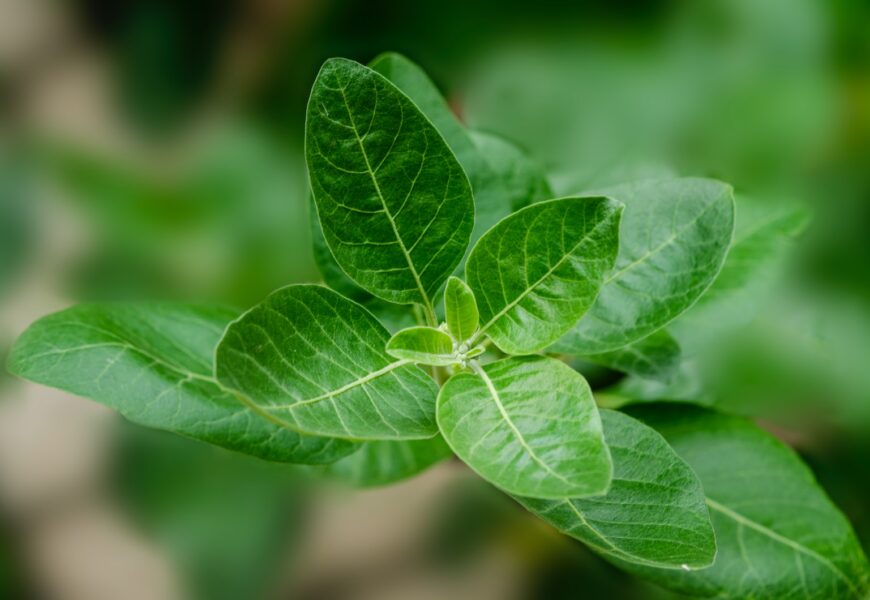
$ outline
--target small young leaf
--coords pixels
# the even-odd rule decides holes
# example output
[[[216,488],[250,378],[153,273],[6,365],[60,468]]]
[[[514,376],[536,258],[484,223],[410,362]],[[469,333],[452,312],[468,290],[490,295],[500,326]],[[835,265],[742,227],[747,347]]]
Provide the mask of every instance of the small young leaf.
[[[574,326],[594,301],[605,274],[610,270],[617,255],[619,221],[623,208],[609,198],[567,198],[534,204],[504,219],[478,241],[468,258],[466,269],[468,282],[477,300],[483,325],[478,335],[488,334],[500,349],[509,354],[529,354],[545,348]]]
[[[382,299],[402,304],[418,303],[431,308],[431,298],[464,255],[475,218],[470,185],[459,163],[437,130],[410,99],[379,73],[347,59],[331,59],[324,64],[313,86],[307,110],[306,153],[312,189],[325,239],[341,269],[363,288]]]
[[[474,193],[475,221],[471,239],[472,244],[501,219],[533,202],[553,197],[543,171],[520,150],[508,141],[492,134],[468,131],[457,119],[437,88],[422,69],[404,56],[394,53],[385,53],[376,58],[370,66],[392,82],[409,97],[437,128],[458,159],[469,179]]]
[[[601,422],[588,385],[581,375],[560,361],[543,357],[508,358],[482,367],[475,366],[475,373],[462,372],[453,376],[443,387],[438,397],[437,412],[438,423],[444,437],[455,453],[482,477],[511,494],[541,498],[579,497],[605,493],[610,483],[612,468],[610,456],[603,438]]]
[[[382,441],[365,443],[360,451],[323,468],[322,473],[358,488],[364,488],[389,485],[417,474],[452,455],[449,447],[440,435],[430,439],[407,441]]]
[[[434,404],[437,386],[423,371],[404,360],[395,360],[384,351],[389,334],[367,310],[325,287],[313,285],[293,285],[278,290],[261,303],[230,324],[217,348],[216,377],[226,386],[244,393],[261,413],[289,428],[303,432],[352,439],[418,439],[432,437],[437,431],[434,419]]]
[[[734,224],[734,202],[730,186],[716,181],[693,178],[647,181],[607,189],[606,194],[625,204],[625,211],[620,230],[620,249],[615,268],[605,279],[595,303],[584,318],[552,348],[556,351],[579,355],[606,352],[620,348],[643,338],[663,327],[695,303],[718,275],[731,241]]]
[[[668,569],[704,568],[712,564],[716,553],[714,534],[700,481],[691,469],[655,430],[624,414],[602,409],[601,414],[606,441],[613,459],[614,472],[611,487],[607,494],[599,497],[550,501],[530,498],[517,498],[525,507],[558,529],[585,543],[606,558],[615,558],[625,562]]]
[[[793,451],[764,431],[742,418],[728,416],[702,409],[682,406],[648,405],[630,412],[660,432],[680,456],[691,466],[702,482],[716,535],[718,551],[713,567],[693,572],[669,571],[622,564],[627,570],[683,593],[729,599],[759,598],[772,600],[791,597],[824,600],[864,598],[870,589],[868,563],[848,522],[817,485],[812,474]]]
[[[447,325],[451,335],[459,342],[463,342],[469,339],[477,330],[479,326],[479,315],[477,305],[473,293],[464,281],[451,275],[445,289],[445,309]]]
[[[457,362],[453,355],[453,341],[449,335],[437,328],[418,326],[404,329],[396,333],[388,342],[386,346],[386,352],[392,356],[399,359],[427,365],[446,366]]]
[[[676,340],[665,330],[660,330],[647,337],[628,346],[608,352],[583,356],[582,358],[591,362],[646,379],[668,380],[674,375],[680,364],[680,347]]]
[[[134,423],[172,432],[270,460],[310,464],[329,463],[351,452],[357,447],[346,441],[297,434],[272,423],[255,414],[213,378],[214,350],[226,324],[238,314],[224,309],[168,304],[141,303],[80,305],[45,317],[31,325],[16,342],[8,361],[9,370],[20,377],[89,398],[115,409]]]

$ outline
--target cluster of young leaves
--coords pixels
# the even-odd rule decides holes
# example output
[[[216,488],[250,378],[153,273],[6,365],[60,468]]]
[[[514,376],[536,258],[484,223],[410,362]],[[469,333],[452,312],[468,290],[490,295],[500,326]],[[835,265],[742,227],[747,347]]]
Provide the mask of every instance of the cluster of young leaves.
[[[280,289],[241,316],[227,309],[159,304],[77,306],[37,321],[16,343],[9,369],[25,378],[87,396],[119,410],[127,419],[272,460],[310,465],[361,486],[391,483],[453,455],[535,514],[625,570],[690,595],[729,598],[860,598],[868,589],[868,566],[853,531],[794,453],[748,421],[688,405],[649,405],[620,412],[600,409],[585,378],[563,360],[567,356],[600,363],[647,381],[669,381],[680,362],[680,344],[668,327],[713,292],[723,297],[750,278],[786,227],[778,220],[733,242],[735,203],[729,186],[709,179],[679,178],[636,182],[554,199],[542,171],[507,141],[463,128],[421,69],[399,55],[380,56],[369,67],[344,59],[327,60],[314,83],[307,112],[306,151],[312,194],[315,251],[328,286],[296,284]]]

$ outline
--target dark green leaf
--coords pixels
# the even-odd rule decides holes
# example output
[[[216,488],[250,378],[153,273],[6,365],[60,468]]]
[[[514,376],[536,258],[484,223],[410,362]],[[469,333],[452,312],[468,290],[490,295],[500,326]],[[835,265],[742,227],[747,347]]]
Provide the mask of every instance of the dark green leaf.
[[[466,267],[467,278],[477,300],[482,324],[479,335],[488,334],[500,349],[511,354],[533,353],[551,344],[577,323],[595,299],[605,274],[612,268],[618,249],[618,231],[622,207],[608,198],[567,198],[534,204],[504,219],[477,242],[468,259]]]
[[[360,287],[341,270],[326,242],[314,202],[313,196],[309,196],[309,217],[313,255],[324,282],[330,287],[348,298],[361,303],[371,299],[371,295]]]
[[[386,352],[393,357],[399,359],[427,365],[445,366],[458,362],[453,355],[453,342],[450,336],[440,329],[429,327],[418,326],[404,329],[396,333],[387,343]]]
[[[445,303],[446,323],[451,334],[459,343],[469,340],[479,327],[479,314],[474,294],[465,282],[455,277],[451,276],[448,280],[445,290]]]
[[[605,493],[610,483],[612,467],[609,453],[603,439],[601,422],[588,385],[581,375],[560,361],[543,357],[506,359],[480,367],[475,364],[475,373],[464,372],[453,376],[443,387],[438,397],[438,423],[444,437],[455,453],[481,476],[509,493],[540,498],[578,497]]]
[[[601,414],[606,441],[612,455],[614,472],[611,487],[607,494],[599,497],[551,501],[528,498],[517,498],[524,506],[558,529],[582,541],[606,558],[667,569],[696,569],[712,565],[716,550],[714,534],[701,485],[696,475],[655,430],[624,414],[602,409]]]
[[[330,462],[353,451],[354,445],[347,442],[296,434],[267,421],[247,408],[231,393],[222,388],[213,377],[214,349],[226,325],[237,314],[226,309],[163,304],[80,305],[45,317],[30,326],[18,340],[9,359],[9,370],[24,378],[90,398],[117,410],[133,423],[165,430],[271,460],[315,464]]]
[[[675,372],[679,366],[680,360],[680,346],[667,331],[660,330],[643,339],[620,349],[604,353],[583,356],[585,360],[636,376],[649,379],[661,379],[668,380]]]
[[[366,309],[325,287],[313,285],[294,285],[276,291],[260,304],[229,325],[217,349],[216,376],[226,387],[242,392],[262,414],[294,430],[349,439],[416,439],[432,437],[437,431],[434,419],[434,403],[438,387],[423,371],[404,360],[394,360],[383,350],[390,335]]]
[[[817,484],[812,474],[793,451],[767,433],[745,420],[697,408],[658,405],[639,408],[631,412],[660,432],[682,458],[691,466],[702,482],[716,533],[718,553],[712,568],[692,572],[677,572],[623,565],[629,570],[676,590],[696,595],[730,599],[768,599],[799,598],[833,600],[841,598],[865,598],[868,591],[868,564],[850,525]]]
[[[431,298],[464,255],[475,218],[470,185],[458,161],[437,130],[410,99],[384,77],[363,65],[344,59],[331,59],[324,64],[313,87],[307,111],[306,154],[313,193],[325,239],[341,269],[362,287],[377,296],[396,303],[418,303],[431,308]]]
[[[428,440],[366,442],[361,450],[337,462],[322,468],[325,474],[345,482],[355,487],[363,488],[388,485],[415,475],[452,455],[451,450],[440,435]]]
[[[626,205],[620,229],[620,249],[615,268],[606,278],[596,302],[579,324],[554,346],[554,350],[572,354],[588,354],[606,352],[620,348],[643,338],[663,327],[692,305],[710,285],[719,273],[731,240],[734,223],[734,203],[730,187],[717,181],[693,178],[647,181],[612,188],[603,192]]]

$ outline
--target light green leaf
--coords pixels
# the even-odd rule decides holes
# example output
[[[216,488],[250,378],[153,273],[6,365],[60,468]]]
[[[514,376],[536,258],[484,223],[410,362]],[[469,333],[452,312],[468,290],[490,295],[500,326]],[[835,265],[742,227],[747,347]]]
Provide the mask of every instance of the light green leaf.
[[[289,428],[303,432],[352,439],[418,439],[432,437],[437,431],[434,419],[434,402],[438,387],[423,371],[404,360],[394,360],[383,350],[390,335],[365,308],[324,287],[313,285],[294,285],[280,289],[229,325],[217,348],[216,359],[216,377],[227,387],[244,393],[260,413]]]
[[[477,242],[468,259],[466,267],[467,280],[477,300],[482,324],[478,337],[486,333],[502,351],[512,354],[525,354],[539,351],[555,341],[577,323],[595,299],[605,274],[612,268],[618,249],[618,232],[622,207],[608,198],[566,198],[534,204],[504,219]]]
[[[474,194],[475,220],[471,241],[475,241],[504,217],[532,202],[553,197],[542,170],[521,151],[508,141],[489,133],[470,132],[459,122],[435,85],[421,68],[403,56],[395,53],[385,53],[376,58],[370,66],[388,79],[413,100],[443,136],[467,174]]]
[[[8,369],[20,377],[90,398],[117,410],[129,420],[140,425],[165,430],[270,460],[312,464],[331,462],[353,451],[355,446],[349,442],[297,434],[280,427],[255,414],[213,378],[214,349],[226,325],[237,313],[225,309],[168,304],[141,303],[81,305],[44,317],[29,327],[18,340],[9,358]]]
[[[610,188],[605,193],[626,205],[620,229],[620,249],[615,268],[606,278],[595,303],[583,319],[552,348],[557,351],[573,354],[596,354],[621,348],[645,337],[663,327],[692,305],[707,289],[719,273],[731,240],[734,223],[734,204],[730,186],[716,181],[694,178],[647,181]]]
[[[458,278],[451,276],[448,280],[445,290],[445,303],[446,323],[451,334],[459,343],[469,340],[479,327],[479,314],[474,294],[465,282]]]
[[[776,282],[777,269],[786,257],[794,239],[808,225],[809,212],[802,205],[764,202],[738,196],[736,226],[734,240],[722,269],[713,284],[694,306],[671,324],[670,329],[683,345],[693,351],[700,349],[705,342],[716,340],[722,332],[727,332],[747,323],[755,317],[764,298]]]
[[[386,346],[386,352],[395,358],[427,365],[445,366],[458,362],[453,355],[453,341],[449,335],[440,329],[429,327],[417,326],[404,329],[396,333],[388,342]]]
[[[610,489],[605,496],[580,499],[544,500],[529,498],[517,498],[522,505],[561,531],[585,543],[606,558],[666,569],[696,569],[712,565],[716,552],[716,543],[702,487],[696,475],[655,430],[624,414],[602,409],[601,414],[606,441],[612,455],[614,472]]]
[[[440,435],[433,438],[424,440],[366,442],[361,450],[322,469],[324,474],[359,488],[364,488],[389,485],[417,474],[452,455],[449,447]]]
[[[306,130],[306,153],[312,189],[325,239],[341,269],[362,287],[377,296],[396,303],[418,303],[431,308],[431,298],[464,255],[475,218],[470,185],[459,163],[436,129],[411,100],[384,77],[363,65],[344,59],[331,59],[324,64],[313,86],[308,106]]]
[[[674,375],[680,364],[680,347],[676,340],[665,330],[660,330],[647,337],[628,346],[608,352],[583,356],[583,359],[632,375],[647,379],[668,380]]]
[[[843,598],[865,598],[868,591],[868,564],[848,522],[818,486],[812,474],[793,451],[767,433],[745,420],[698,408],[658,405],[633,409],[632,413],[660,432],[680,456],[691,466],[702,482],[716,534],[718,553],[712,568],[690,572],[677,572],[623,565],[626,569],[653,580],[666,587],[690,594],[738,600],[748,598],[779,600],[785,598],[832,600]]]
[[[482,366],[474,365],[475,373],[463,372],[455,375],[443,386],[438,398],[437,417],[442,434],[455,453],[482,477],[511,494],[541,498],[578,497],[605,493],[610,483],[612,467],[609,453],[603,439],[601,422],[588,385],[581,375],[560,361],[543,357],[508,358]]]

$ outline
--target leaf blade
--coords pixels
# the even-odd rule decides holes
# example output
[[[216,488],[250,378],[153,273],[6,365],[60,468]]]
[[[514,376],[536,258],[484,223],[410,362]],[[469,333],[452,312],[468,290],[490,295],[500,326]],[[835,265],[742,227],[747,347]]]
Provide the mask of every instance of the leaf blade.
[[[446,366],[457,362],[453,356],[453,342],[449,335],[439,329],[430,327],[417,326],[404,329],[392,336],[386,345],[386,352],[392,356],[401,360],[406,360],[427,365]]]
[[[504,219],[480,239],[469,256],[466,267],[468,282],[478,302],[482,325],[478,336],[487,333],[499,348],[509,354],[526,354],[536,352],[550,345],[571,328],[594,302],[605,274],[612,266],[617,254],[619,224],[622,208],[608,197],[568,198],[536,203]]]
[[[691,469],[668,445],[664,438],[651,428],[622,413],[602,409],[601,414],[606,440],[614,460],[614,474],[610,489],[605,496],[551,501],[529,498],[516,498],[523,506],[564,533],[586,543],[601,555],[633,563],[668,569],[703,568],[712,564],[716,553],[715,538],[700,482]]]
[[[405,361],[393,359],[384,351],[389,334],[367,310],[325,287],[314,285],[292,285],[274,292],[263,302],[229,325],[216,350],[216,376],[225,386],[244,393],[260,411],[290,428],[307,433],[362,440],[393,439],[419,439],[431,437],[437,432],[434,420],[435,383],[422,371]]]
[[[437,130],[407,96],[377,72],[347,59],[331,59],[324,64],[313,86],[308,105],[306,128],[306,151],[310,180],[324,237],[341,269],[364,289],[385,300],[401,304],[418,303],[431,308],[431,297],[460,261],[467,246],[474,218],[471,188],[461,166]]]
[[[470,339],[479,328],[479,313],[474,295],[472,291],[465,282],[458,278],[451,276],[448,280],[445,290],[444,300],[447,326],[452,336],[460,343]]]
[[[270,460],[311,464],[330,462],[355,450],[354,445],[347,442],[297,434],[270,423],[251,411],[213,379],[213,351],[227,323],[238,314],[234,311],[218,308],[156,303],[79,305],[44,317],[29,327],[19,339],[9,359],[9,370],[21,377],[89,398],[115,409],[132,422],[145,426],[165,430]]]
[[[527,357],[506,359],[480,367],[476,374],[462,373],[455,375],[443,386],[438,399],[437,418],[442,434],[455,453],[483,478],[510,493],[543,498],[590,495],[604,492],[609,485],[612,467],[609,453],[604,443],[600,419],[588,386],[583,378],[564,363],[544,357]]]
[[[715,279],[721,269],[732,238],[734,222],[734,202],[730,186],[715,181],[695,178],[645,181],[609,189],[607,193],[626,205],[620,232],[621,247],[614,271],[605,279],[595,303],[583,319],[553,347],[558,351],[573,354],[593,354],[611,351],[635,342],[660,329],[694,304]]]

